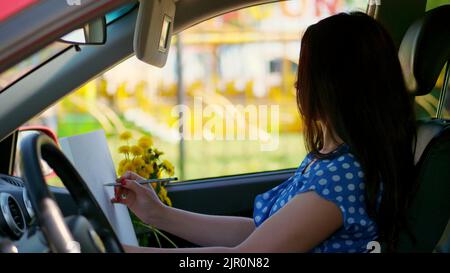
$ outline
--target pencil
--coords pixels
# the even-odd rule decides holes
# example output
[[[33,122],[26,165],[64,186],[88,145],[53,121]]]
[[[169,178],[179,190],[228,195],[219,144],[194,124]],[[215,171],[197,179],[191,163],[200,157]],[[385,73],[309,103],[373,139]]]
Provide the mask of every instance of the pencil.
[[[174,178],[167,178],[157,179],[153,179],[143,180],[136,183],[138,183],[142,185],[144,184],[155,183],[161,183],[173,181],[179,179],[176,177],[172,177]],[[106,186],[120,186],[123,184],[119,183],[107,183],[103,185]]]

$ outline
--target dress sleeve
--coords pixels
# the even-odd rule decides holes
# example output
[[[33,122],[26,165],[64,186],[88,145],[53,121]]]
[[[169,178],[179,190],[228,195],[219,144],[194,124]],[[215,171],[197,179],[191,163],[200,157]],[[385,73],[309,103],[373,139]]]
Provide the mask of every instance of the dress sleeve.
[[[359,220],[356,216],[359,212],[364,211],[364,176],[358,163],[351,158],[342,157],[329,163],[322,163],[309,171],[309,178],[297,192],[298,194],[310,191],[314,191],[323,198],[334,203],[342,212],[344,228],[348,228],[357,221]]]

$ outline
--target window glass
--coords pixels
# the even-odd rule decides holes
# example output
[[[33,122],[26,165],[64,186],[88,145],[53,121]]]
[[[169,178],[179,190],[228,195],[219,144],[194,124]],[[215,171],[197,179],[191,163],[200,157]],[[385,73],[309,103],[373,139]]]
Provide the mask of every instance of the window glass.
[[[130,131],[135,139],[143,135],[152,135],[154,145],[175,167],[175,175],[182,179],[194,179],[291,168],[296,168],[306,154],[296,102],[294,85],[296,78],[301,37],[306,28],[320,19],[338,12],[354,10],[365,11],[367,0],[302,0],[298,1],[285,1],[253,7],[229,13],[202,23],[183,32],[173,40],[167,64],[161,69],[147,65],[132,57],[82,87],[64,99],[34,122],[48,124],[61,137],[102,129],[106,132],[114,161],[118,164],[122,157],[117,150],[121,144],[119,137],[121,132]],[[180,138],[180,121],[184,132]],[[177,60],[181,60],[181,65],[177,66]]]
[[[444,102],[443,104],[442,111],[442,118],[446,119],[450,119],[450,85],[448,82],[446,88],[444,92],[445,92],[445,96],[442,98]],[[450,75],[448,75],[449,79],[448,79],[450,82]],[[444,84],[444,81],[442,79],[442,85]],[[447,66],[450,65],[448,62]],[[443,87],[443,85],[442,87],[441,85],[441,90]]]
[[[443,87],[445,75],[445,67],[441,73],[437,81],[435,86],[429,94],[422,96],[416,96],[415,101],[416,119],[427,119],[432,117],[436,117],[439,100]],[[446,102],[443,106],[443,117],[448,119],[449,115],[449,111],[450,107],[449,102],[448,87],[447,90]]]
[[[5,71],[0,74],[0,93],[7,87],[43,63],[59,53],[70,46],[63,43],[58,42],[54,42],[48,46],[12,67]]]
[[[450,0],[427,0],[426,10],[430,10],[437,7],[444,5],[446,5],[450,4]]]

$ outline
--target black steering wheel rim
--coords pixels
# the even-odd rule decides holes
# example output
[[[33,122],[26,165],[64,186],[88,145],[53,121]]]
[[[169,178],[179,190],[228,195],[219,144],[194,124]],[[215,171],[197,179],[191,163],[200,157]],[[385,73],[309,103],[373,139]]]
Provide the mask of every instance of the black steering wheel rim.
[[[87,218],[100,238],[105,248],[106,252],[115,253],[122,253],[123,249],[118,238],[108,220],[91,192],[83,179],[61,150],[57,146],[52,139],[43,134],[33,134],[24,138],[21,142],[20,152],[21,160],[21,173],[37,218],[39,224],[52,250],[56,252],[71,252],[71,241],[73,242],[70,232],[65,224],[60,210],[53,195],[49,189],[43,175],[40,159],[43,159],[57,174],[72,197],[79,210],[79,214]]]

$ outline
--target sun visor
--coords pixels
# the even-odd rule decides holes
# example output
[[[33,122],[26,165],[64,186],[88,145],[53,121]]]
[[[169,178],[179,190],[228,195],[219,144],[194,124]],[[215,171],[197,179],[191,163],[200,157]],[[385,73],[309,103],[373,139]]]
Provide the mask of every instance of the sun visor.
[[[163,67],[166,63],[170,47],[176,6],[174,0],[140,0],[139,10],[136,25],[134,37],[134,50],[138,59],[146,63],[159,67]]]

